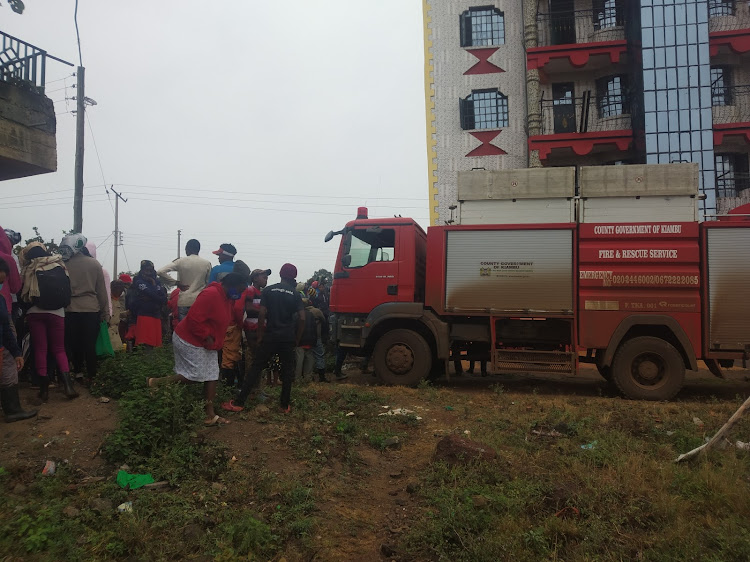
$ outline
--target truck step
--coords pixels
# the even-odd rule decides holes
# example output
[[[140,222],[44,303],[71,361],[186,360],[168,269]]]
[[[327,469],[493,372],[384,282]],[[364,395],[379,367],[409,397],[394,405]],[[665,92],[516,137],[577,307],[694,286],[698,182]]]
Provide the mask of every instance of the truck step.
[[[494,355],[494,372],[555,373],[559,374],[574,375],[576,371],[576,354],[568,352],[550,351],[495,350]]]

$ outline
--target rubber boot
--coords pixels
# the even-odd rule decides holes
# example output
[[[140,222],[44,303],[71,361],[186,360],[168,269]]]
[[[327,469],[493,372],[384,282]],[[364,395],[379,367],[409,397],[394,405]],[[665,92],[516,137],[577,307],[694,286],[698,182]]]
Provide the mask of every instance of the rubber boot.
[[[17,385],[0,389],[0,401],[5,415],[4,419],[6,423],[10,423],[31,418],[37,415],[37,410],[25,411],[21,408]]]
[[[49,376],[40,376],[39,379],[40,383],[39,388],[38,398],[45,404],[48,400],[48,390],[50,382]]]
[[[234,386],[235,384],[236,373],[235,369],[222,368],[220,371],[220,376],[221,380],[223,380],[226,385],[230,386]]]
[[[65,396],[70,399],[76,398],[80,395],[76,392],[73,386],[73,382],[70,373],[61,373],[60,375],[63,384]]]
[[[325,374],[325,369],[319,368],[321,369],[316,369],[316,373],[317,373],[319,378],[319,382],[330,382],[327,378]]]

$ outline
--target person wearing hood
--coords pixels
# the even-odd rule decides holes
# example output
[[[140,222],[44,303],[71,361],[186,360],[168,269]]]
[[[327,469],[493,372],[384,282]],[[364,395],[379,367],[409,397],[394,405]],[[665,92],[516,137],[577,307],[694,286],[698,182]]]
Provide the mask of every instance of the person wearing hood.
[[[71,304],[66,308],[65,323],[66,346],[70,352],[73,365],[81,372],[84,362],[86,367],[86,378],[88,383],[96,376],[97,368],[96,342],[99,332],[100,322],[109,322],[109,289],[105,282],[102,266],[90,256],[86,246],[87,238],[81,234],[68,234],[60,242],[60,252],[69,274],[71,286]]]
[[[21,251],[23,263],[23,287],[20,300],[32,305],[26,313],[34,354],[34,366],[39,379],[40,390],[38,396],[42,402],[47,402],[49,382],[47,363],[48,351],[54,356],[63,382],[66,397],[72,399],[79,395],[73,388],[69,370],[69,364],[65,350],[65,305],[70,302],[70,283],[67,270],[60,255],[51,255],[43,244],[34,241]],[[41,291],[50,292],[43,295]]]
[[[200,293],[186,316],[178,325],[173,334],[172,339],[175,362],[175,375],[158,378],[147,378],[147,385],[151,387],[172,383],[194,383],[203,382],[206,402],[206,425],[226,424],[230,422],[216,414],[214,408],[214,403],[219,375],[218,350],[222,349],[227,329],[232,322],[242,322],[241,316],[237,318],[235,302],[241,299],[248,280],[241,274],[232,272],[224,276],[221,282],[213,282]]]
[[[90,256],[98,261],[97,256],[97,248],[95,244],[91,241],[87,241],[85,245],[86,250],[88,251]],[[111,287],[111,276],[103,265],[99,262],[102,267],[106,287]],[[109,303],[109,308],[108,308],[110,316],[112,315],[112,304],[110,292],[108,290],[107,294]]]
[[[157,276],[153,262],[149,260],[141,260],[140,270],[134,278],[133,283],[130,310],[135,316],[135,344],[156,347],[162,347],[162,325],[161,320],[162,308],[167,302],[166,290],[161,284]]]
[[[21,406],[18,390],[18,371],[23,368],[24,363],[21,350],[11,329],[11,324],[4,296],[0,292],[0,353],[2,357],[2,370],[0,376],[0,399],[6,423],[24,420],[36,416],[36,410],[24,411]],[[14,265],[13,261],[9,263],[4,259],[0,258],[0,287],[4,286]]]
[[[6,280],[2,285],[0,293],[4,298],[6,305],[7,313],[12,314],[12,296],[18,293],[21,289],[21,281],[20,272],[16,264],[15,257],[12,251],[12,244],[5,229],[0,228],[0,259],[2,259],[9,265],[9,271]]]

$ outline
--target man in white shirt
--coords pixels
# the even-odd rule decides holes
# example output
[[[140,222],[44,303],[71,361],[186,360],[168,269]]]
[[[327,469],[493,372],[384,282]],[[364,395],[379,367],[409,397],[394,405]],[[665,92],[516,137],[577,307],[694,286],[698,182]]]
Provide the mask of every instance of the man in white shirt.
[[[162,282],[169,286],[177,286],[180,290],[178,297],[178,310],[179,320],[183,319],[199,294],[207,285],[212,266],[209,261],[199,257],[200,245],[199,240],[191,239],[186,243],[185,250],[186,256],[175,260],[170,264],[159,269],[157,273]],[[179,280],[176,280],[168,274],[173,271],[178,274]]]

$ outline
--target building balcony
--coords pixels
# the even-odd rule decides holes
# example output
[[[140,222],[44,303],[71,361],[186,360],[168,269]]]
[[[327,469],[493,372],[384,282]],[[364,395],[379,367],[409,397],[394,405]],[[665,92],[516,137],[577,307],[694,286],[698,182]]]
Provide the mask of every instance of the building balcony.
[[[529,150],[538,150],[540,159],[544,161],[556,153],[562,156],[584,156],[605,153],[611,156],[610,160],[620,160],[628,158],[633,139],[629,103],[626,96],[622,95],[597,96],[587,91],[580,96],[566,99],[542,100],[540,104],[540,134],[529,137]]]
[[[538,69],[548,75],[573,71],[584,67],[588,70],[595,70],[619,63],[627,51],[625,36],[625,12],[623,8],[619,7],[562,12],[540,13],[537,17],[537,46],[527,49],[527,68]]]
[[[750,199],[750,173],[745,173],[731,172],[729,173],[717,174],[716,179],[716,184],[717,196],[723,198],[735,198]]]
[[[46,64],[48,56],[46,52],[17,38],[0,32],[0,181],[56,171],[57,167],[56,152],[56,122],[53,102],[44,95]]]
[[[750,144],[750,85],[737,85],[729,87],[712,87],[714,145],[721,146],[729,136],[733,140]]]
[[[709,21],[710,53],[712,57],[721,54],[738,54],[742,55],[750,52],[750,6],[747,2],[713,0],[709,5]]]

